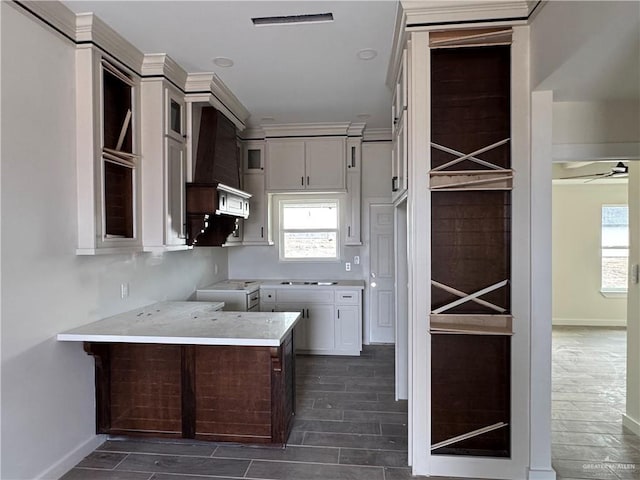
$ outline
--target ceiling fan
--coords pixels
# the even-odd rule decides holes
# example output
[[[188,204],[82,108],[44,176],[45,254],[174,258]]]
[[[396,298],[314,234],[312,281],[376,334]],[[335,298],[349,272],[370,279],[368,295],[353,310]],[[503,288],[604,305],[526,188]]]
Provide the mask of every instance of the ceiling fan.
[[[628,176],[628,166],[622,162],[618,162],[615,166],[611,167],[610,172],[598,173],[567,177],[561,179],[578,179],[583,178],[587,179],[584,183],[591,181],[602,178],[624,178]]]

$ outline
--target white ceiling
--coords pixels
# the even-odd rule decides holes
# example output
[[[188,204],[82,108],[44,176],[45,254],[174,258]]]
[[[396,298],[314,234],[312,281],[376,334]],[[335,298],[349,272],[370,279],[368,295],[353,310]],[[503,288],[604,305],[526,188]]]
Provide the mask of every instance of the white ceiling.
[[[189,72],[215,72],[234,93],[250,112],[248,126],[273,123],[366,122],[368,128],[389,128],[391,93],[385,83],[390,54],[397,4],[397,0],[359,1],[175,1],[64,1],[75,12],[93,12],[144,53],[167,53]],[[640,29],[637,14],[612,16],[616,21],[599,22],[587,41],[562,62],[540,87],[554,90],[554,101],[601,101],[640,98]],[[335,19],[333,23],[255,27],[251,21],[251,17],[295,15],[332,12]],[[357,59],[358,50],[373,48],[379,53],[373,60],[365,61]],[[231,68],[218,67],[212,61],[215,57],[229,57],[235,62]],[[572,42],[563,37],[564,31],[555,30],[554,36],[560,42]],[[566,5],[581,9],[581,2],[567,2]],[[597,2],[606,14],[609,2]]]
[[[397,1],[84,1],[64,1],[75,12],[93,12],[144,53],[166,53],[189,72],[215,72],[251,113],[248,124],[252,126],[271,123],[366,122],[368,128],[384,128],[390,125],[391,92],[384,83],[390,55]],[[255,27],[251,21],[251,17],[295,15],[332,12],[335,20],[331,23]],[[211,61],[216,57],[229,57],[235,62],[231,68],[219,68]],[[373,60],[358,60],[357,51],[371,48],[379,53]],[[274,120],[261,120],[270,116]]]

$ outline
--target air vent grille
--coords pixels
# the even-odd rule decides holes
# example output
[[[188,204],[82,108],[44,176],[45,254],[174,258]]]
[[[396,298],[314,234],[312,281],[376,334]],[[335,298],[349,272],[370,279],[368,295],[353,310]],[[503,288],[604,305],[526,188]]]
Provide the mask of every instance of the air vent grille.
[[[314,23],[333,22],[333,13],[320,13],[318,14],[307,14],[283,16],[261,17],[251,18],[253,24],[257,26],[274,25],[303,24]]]

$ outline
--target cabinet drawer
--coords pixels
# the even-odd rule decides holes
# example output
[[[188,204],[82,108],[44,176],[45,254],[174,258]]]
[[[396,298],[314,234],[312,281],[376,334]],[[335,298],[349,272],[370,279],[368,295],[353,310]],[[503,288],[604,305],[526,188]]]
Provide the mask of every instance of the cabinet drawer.
[[[334,303],[334,290],[319,290],[315,287],[310,287],[302,289],[290,288],[279,289],[276,291],[277,301],[280,302],[304,302],[305,304],[318,303]]]
[[[356,305],[360,303],[360,290],[336,290],[336,295],[335,304],[347,304]]]
[[[260,302],[263,303],[272,303],[276,301],[276,290],[274,289],[260,289]]]

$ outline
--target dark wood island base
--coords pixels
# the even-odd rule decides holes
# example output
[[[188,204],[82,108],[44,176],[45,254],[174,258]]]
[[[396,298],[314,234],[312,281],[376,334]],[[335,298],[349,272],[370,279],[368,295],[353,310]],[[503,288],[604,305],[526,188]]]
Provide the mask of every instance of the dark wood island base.
[[[295,405],[295,361],[292,335],[290,331],[279,347],[255,346],[184,345],[129,343],[84,343],[85,351],[95,357],[96,415],[97,433],[166,438],[186,438],[210,441],[281,444],[285,445],[291,429]]]

